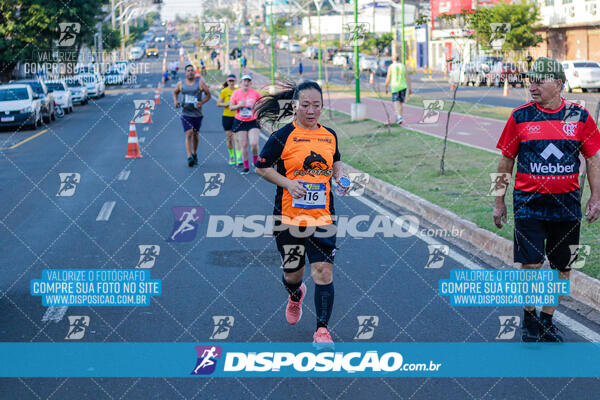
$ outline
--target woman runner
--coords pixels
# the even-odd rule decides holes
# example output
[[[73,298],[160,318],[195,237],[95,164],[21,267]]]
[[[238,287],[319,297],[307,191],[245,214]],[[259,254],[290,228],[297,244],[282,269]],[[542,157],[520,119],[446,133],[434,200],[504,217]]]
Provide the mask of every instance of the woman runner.
[[[235,111],[231,111],[228,105],[230,99],[235,89],[235,85],[236,79],[235,75],[231,74],[227,78],[219,95],[217,105],[224,108],[222,118],[222,125],[226,135],[227,146],[229,154],[229,165],[243,165],[238,142],[232,131],[234,121]]]
[[[316,348],[333,348],[333,341],[327,326],[332,312],[334,297],[332,270],[336,247],[336,227],[332,218],[335,213],[331,184],[332,176],[339,185],[339,179],[344,175],[335,132],[318,123],[323,104],[322,91],[317,82],[305,81],[297,86],[291,82],[284,82],[282,91],[262,99],[255,108],[258,122],[276,122],[281,115],[282,104],[291,100],[295,115],[294,120],[272,134],[264,146],[256,163],[256,172],[266,180],[277,185],[274,212],[276,223],[273,230],[278,250],[282,256],[283,284],[289,294],[286,315],[287,323],[294,325],[300,320],[302,313],[302,303],[306,294],[306,285],[302,282],[306,255],[309,260],[312,278],[315,283],[314,300],[317,320],[313,341]],[[347,186],[342,195],[348,192]]]
[[[248,142],[250,142],[254,164],[258,157],[258,145],[260,130],[256,121],[256,115],[252,108],[261,97],[260,93],[251,87],[251,82],[252,78],[248,75],[243,75],[241,79],[241,88],[237,89],[232,95],[229,102],[229,109],[236,112],[232,130],[236,135],[241,149],[244,167],[242,174],[247,174],[249,171],[249,165]]]

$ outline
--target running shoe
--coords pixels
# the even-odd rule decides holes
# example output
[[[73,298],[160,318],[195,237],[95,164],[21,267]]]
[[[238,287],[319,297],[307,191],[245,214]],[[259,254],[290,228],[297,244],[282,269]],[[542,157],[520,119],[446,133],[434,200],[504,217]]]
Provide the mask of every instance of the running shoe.
[[[229,164],[230,166],[234,166],[235,164],[235,159],[232,157],[230,157],[229,160]]]
[[[539,342],[564,342],[563,336],[558,332],[562,332],[553,322],[551,319],[541,320],[539,326]]]
[[[316,349],[320,350],[325,349],[334,349],[334,344],[330,334],[326,327],[321,327],[313,334],[313,345]]]
[[[193,154],[192,156],[194,161],[194,164],[197,165],[198,165],[198,159],[197,154]]]
[[[521,342],[539,342],[539,332],[541,323],[537,315],[536,315],[529,318],[525,317],[523,318],[522,327],[522,337]]]
[[[187,162],[188,160],[188,165],[189,167],[193,167],[194,165],[194,158],[192,157],[188,157]]]
[[[238,159],[237,162],[237,166],[243,166],[243,161],[242,159]]]
[[[291,300],[291,296],[288,296],[288,303],[286,309],[286,319],[289,324],[294,325],[300,321],[302,314],[302,303],[305,296],[306,291],[306,287],[303,282],[299,289],[301,293],[301,299],[297,302]]]
[[[402,124],[403,122],[403,120],[401,116],[398,116],[397,119],[396,123],[398,124]]]
[[[249,168],[244,168],[241,172],[241,174],[248,174],[249,172]]]

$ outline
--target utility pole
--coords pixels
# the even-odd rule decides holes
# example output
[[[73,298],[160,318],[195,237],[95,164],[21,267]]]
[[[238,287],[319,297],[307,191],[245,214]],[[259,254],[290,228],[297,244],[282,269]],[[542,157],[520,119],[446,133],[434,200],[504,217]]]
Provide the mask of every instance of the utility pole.
[[[402,62],[406,69],[406,64],[405,43],[405,21],[404,17],[405,15],[404,0],[401,0],[402,24],[402,35],[401,40],[402,40],[401,44],[402,44],[401,50]]]
[[[111,0],[111,25],[114,30],[116,28],[115,9],[115,0]]]
[[[354,55],[355,67],[354,71],[355,79],[355,100],[356,104],[360,104],[360,85],[359,72],[360,74],[359,67],[359,57],[358,34],[358,0],[354,0],[354,20],[355,24],[354,33]]]
[[[345,4],[346,0],[342,0],[342,5],[341,24],[340,43],[340,49],[342,49],[344,45],[344,26],[345,8]]]
[[[315,5],[317,6],[318,28],[318,81],[322,83],[322,53],[321,30],[321,0],[315,0]]]
[[[275,42],[275,33],[273,21],[273,10],[272,6],[274,0],[270,0],[270,16],[271,38],[271,84],[274,89],[275,81],[275,46],[274,48]]]
[[[119,13],[120,27],[121,47],[121,59],[125,60],[127,58],[125,54],[125,39],[124,26],[123,9],[123,5],[122,2],[119,6]]]

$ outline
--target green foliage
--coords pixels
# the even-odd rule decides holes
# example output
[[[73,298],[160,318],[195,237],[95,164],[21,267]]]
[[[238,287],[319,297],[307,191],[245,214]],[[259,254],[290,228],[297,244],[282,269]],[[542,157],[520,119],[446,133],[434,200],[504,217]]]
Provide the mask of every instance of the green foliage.
[[[492,49],[491,43],[495,37],[492,31],[492,23],[510,24],[510,28],[506,33],[505,39],[500,51],[503,53],[522,50],[535,46],[543,40],[541,36],[533,31],[538,24],[539,14],[539,10],[535,5],[524,2],[520,4],[511,4],[502,2],[497,4],[492,7],[463,12],[463,16],[467,27],[474,30],[473,36],[483,48],[488,50]]]
[[[373,35],[372,33],[367,33],[365,39],[363,43],[360,47],[360,52],[368,53],[373,55],[377,55],[383,52],[386,47],[391,45],[393,38],[393,33],[385,33],[380,36]]]
[[[102,36],[103,48],[105,51],[109,51],[120,48],[120,29],[113,29],[110,23],[104,23],[102,31]]]
[[[101,8],[104,4],[108,4],[108,0],[1,0],[0,5],[0,74],[3,79],[8,79],[17,62],[33,62],[40,52],[50,52],[54,45],[53,41],[59,39],[59,23],[66,22],[80,23],[80,31],[76,38],[74,46],[70,50],[77,51],[83,43],[89,44],[93,43],[93,37],[102,12]]]

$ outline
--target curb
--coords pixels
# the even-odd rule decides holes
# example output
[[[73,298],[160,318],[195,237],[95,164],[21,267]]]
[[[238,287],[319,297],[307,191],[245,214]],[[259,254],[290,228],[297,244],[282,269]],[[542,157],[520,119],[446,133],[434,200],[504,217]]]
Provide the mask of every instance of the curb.
[[[474,223],[463,218],[414,194],[376,178],[370,175],[366,188],[399,206],[408,210],[420,216],[429,222],[443,229],[450,231],[457,229],[463,230],[462,239],[491,256],[498,259],[509,267],[515,267],[513,260],[513,242],[499,236],[492,232],[479,227]],[[600,311],[600,281],[576,270],[572,270],[570,276],[570,297],[595,309]],[[344,168],[346,172],[365,173],[345,163]]]

